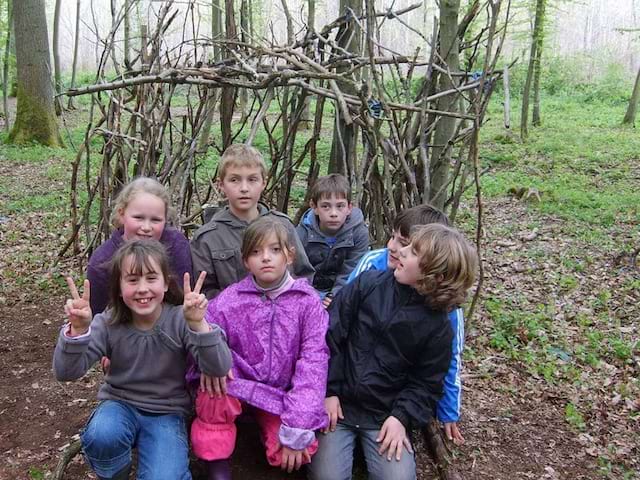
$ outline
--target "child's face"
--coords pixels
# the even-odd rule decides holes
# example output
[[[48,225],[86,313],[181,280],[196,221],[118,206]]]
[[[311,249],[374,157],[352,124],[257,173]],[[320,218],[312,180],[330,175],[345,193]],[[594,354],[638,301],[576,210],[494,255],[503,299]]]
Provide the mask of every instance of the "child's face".
[[[120,220],[124,230],[123,236],[125,240],[152,239],[160,240],[166,223],[166,205],[162,199],[152,194],[144,192],[136,193],[126,207],[119,212],[120,216]]]
[[[145,270],[140,274],[134,272],[133,264],[134,262],[133,256],[129,256],[123,260],[122,273],[120,280],[120,294],[125,304],[131,311],[134,322],[152,324],[158,319],[162,310],[162,304],[165,292],[168,290],[168,286],[157,262],[152,257],[148,261],[150,268]]]
[[[413,287],[416,287],[418,281],[421,276],[421,272],[419,262],[419,258],[416,254],[411,245],[409,245],[400,249],[398,263],[394,271],[395,278],[399,283]]]
[[[393,269],[397,268],[400,261],[400,250],[410,244],[410,240],[408,237],[404,237],[398,230],[394,230],[387,244],[388,252],[388,268]]]
[[[219,181],[219,187],[229,201],[230,208],[234,214],[241,216],[255,209],[260,198],[260,196],[266,185],[266,182],[262,175],[261,169],[257,167],[241,166],[230,166],[227,170],[223,179]]]
[[[292,261],[285,250],[281,246],[275,234],[272,233],[265,238],[261,245],[256,248],[250,253],[248,258],[244,261],[245,267],[254,275],[258,285],[264,288],[269,288],[276,285],[282,278],[285,274],[287,267]]]
[[[333,235],[339,231],[352,211],[352,204],[345,198],[337,197],[334,193],[329,196],[320,198],[317,204],[311,201],[311,206],[319,219],[319,225],[322,232],[329,235]]]

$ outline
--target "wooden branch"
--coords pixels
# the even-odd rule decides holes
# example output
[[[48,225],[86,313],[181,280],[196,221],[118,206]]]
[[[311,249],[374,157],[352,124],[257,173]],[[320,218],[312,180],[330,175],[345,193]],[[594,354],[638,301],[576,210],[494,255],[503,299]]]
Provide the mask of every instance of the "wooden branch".
[[[63,450],[57,465],[52,475],[51,480],[62,480],[65,471],[67,467],[70,462],[81,450],[81,440],[78,438],[69,443]]]
[[[462,476],[452,465],[453,461],[445,443],[443,436],[436,421],[432,419],[430,423],[422,430],[423,437],[427,446],[428,451],[437,469],[440,480],[462,480]]]

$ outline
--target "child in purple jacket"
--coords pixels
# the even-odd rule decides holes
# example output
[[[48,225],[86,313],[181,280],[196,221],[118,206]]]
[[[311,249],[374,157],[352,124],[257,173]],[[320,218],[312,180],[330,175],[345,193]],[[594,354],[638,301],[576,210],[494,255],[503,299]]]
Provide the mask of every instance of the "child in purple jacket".
[[[236,432],[234,421],[242,410],[253,414],[259,426],[269,464],[290,472],[309,462],[318,447],[314,431],[327,427],[327,417],[324,404],[329,355],[325,337],[328,326],[328,316],[317,295],[306,279],[293,279],[287,269],[294,257],[287,230],[280,222],[269,217],[261,217],[250,224],[243,237],[242,258],[249,275],[226,289],[209,305],[205,320],[225,330],[234,365],[226,377],[211,379],[215,396],[199,389],[196,401],[197,417],[192,426],[191,437],[193,450],[196,456],[206,461],[209,479],[231,479],[229,459],[235,446]]]
[[[118,248],[127,241],[154,239],[160,241],[167,251],[173,278],[180,281],[186,273],[192,274],[192,266],[188,239],[180,231],[170,225],[175,214],[171,206],[169,193],[163,185],[153,179],[145,177],[139,177],[124,186],[115,200],[111,220],[115,228],[110,239],[98,247],[90,258],[86,276],[92,285],[91,308],[94,315],[104,312],[109,303],[109,294],[110,273],[108,265]]]

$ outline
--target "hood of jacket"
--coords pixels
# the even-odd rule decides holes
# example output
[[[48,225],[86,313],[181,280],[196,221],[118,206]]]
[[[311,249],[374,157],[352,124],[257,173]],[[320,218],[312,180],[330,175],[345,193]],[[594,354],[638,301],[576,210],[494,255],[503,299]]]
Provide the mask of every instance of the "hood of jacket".
[[[356,228],[364,224],[364,216],[361,210],[357,207],[353,207],[351,213],[347,217],[345,222],[335,235],[337,242],[353,233]],[[330,237],[321,231],[317,217],[312,209],[308,209],[303,216],[301,224],[308,232],[308,241],[318,241]]]

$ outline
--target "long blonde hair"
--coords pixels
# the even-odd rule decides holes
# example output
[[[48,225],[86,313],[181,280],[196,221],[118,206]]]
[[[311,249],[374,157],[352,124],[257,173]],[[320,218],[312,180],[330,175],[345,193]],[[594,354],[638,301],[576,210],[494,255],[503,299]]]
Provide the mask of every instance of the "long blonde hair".
[[[165,219],[167,224],[171,225],[175,225],[176,221],[176,214],[175,210],[171,205],[171,199],[169,193],[165,187],[156,180],[148,177],[139,177],[126,184],[115,199],[111,215],[111,223],[116,228],[122,227],[121,220],[121,214],[137,194],[142,193],[147,193],[155,196],[161,199],[165,205]]]
[[[449,310],[465,301],[467,291],[474,284],[478,263],[478,259],[476,251],[460,232],[450,227],[439,224],[431,224],[418,227],[411,233],[411,245],[419,259],[419,264],[421,273],[415,289],[422,295],[426,297],[426,303],[432,308],[440,310]]]

